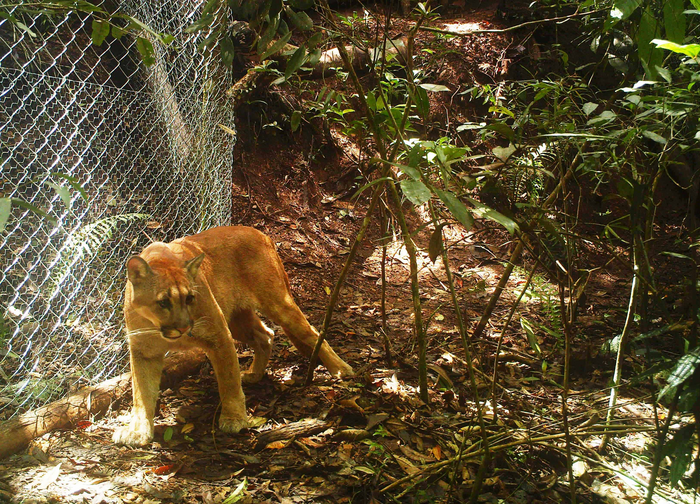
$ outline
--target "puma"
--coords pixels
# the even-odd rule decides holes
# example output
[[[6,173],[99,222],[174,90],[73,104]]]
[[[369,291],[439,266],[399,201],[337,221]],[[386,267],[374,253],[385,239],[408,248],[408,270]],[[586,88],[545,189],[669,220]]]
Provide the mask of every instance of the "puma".
[[[256,313],[260,313],[282,327],[294,345],[306,356],[310,356],[319,334],[309,323],[292,298],[288,278],[272,242],[268,237],[253,228],[237,226],[216,228],[167,243],[157,242],[146,247],[140,255],[130,257],[126,263],[128,280],[126,287],[124,307],[132,376],[133,406],[130,424],[114,431],[113,442],[140,447],[152,441],[154,433],[154,415],[164,357],[167,352],[198,347],[206,352],[216,375],[222,408],[218,425],[224,432],[236,433],[249,425],[241,382],[257,382],[262,378],[271,353],[273,331],[266,327]],[[319,356],[331,375],[339,378],[353,376],[353,370],[324,341]],[[241,376],[234,339],[247,343],[255,351],[250,370]]]

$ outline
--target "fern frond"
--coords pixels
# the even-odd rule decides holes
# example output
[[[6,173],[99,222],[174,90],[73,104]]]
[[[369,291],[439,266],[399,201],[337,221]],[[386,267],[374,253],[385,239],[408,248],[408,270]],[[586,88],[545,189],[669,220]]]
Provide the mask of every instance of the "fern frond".
[[[126,213],[107,217],[85,225],[69,235],[64,246],[59,252],[51,269],[51,299],[58,293],[61,286],[69,276],[76,264],[88,262],[98,254],[106,242],[112,238],[115,232],[121,224],[129,224],[136,221],[151,219],[151,215],[139,213]]]

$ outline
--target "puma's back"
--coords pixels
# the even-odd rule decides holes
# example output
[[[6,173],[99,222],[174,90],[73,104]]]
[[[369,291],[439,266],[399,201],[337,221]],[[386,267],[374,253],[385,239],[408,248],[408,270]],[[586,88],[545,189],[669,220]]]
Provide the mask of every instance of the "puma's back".
[[[265,309],[271,296],[289,295],[289,282],[285,271],[273,244],[268,237],[256,229],[242,226],[219,227],[191,236],[179,239],[169,244],[172,250],[187,257],[204,254],[205,258],[200,269],[200,277],[205,280],[214,297],[221,305],[223,311],[242,309]]]

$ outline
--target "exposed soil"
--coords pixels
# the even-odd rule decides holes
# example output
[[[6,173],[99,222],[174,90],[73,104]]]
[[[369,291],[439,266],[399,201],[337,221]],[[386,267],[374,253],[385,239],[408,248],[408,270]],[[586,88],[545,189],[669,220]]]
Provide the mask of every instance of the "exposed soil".
[[[417,233],[424,318],[428,316],[428,355],[431,404],[418,399],[417,345],[413,332],[408,258],[398,239],[387,245],[386,336],[381,319],[381,255],[379,219],[375,219],[354,263],[338,303],[328,339],[339,355],[356,369],[356,379],[338,383],[320,366],[310,387],[303,386],[308,363],[278,330],[272,361],[261,383],[245,387],[248,411],[258,425],[234,437],[216,430],[218,395],[210,366],[175,389],[162,391],[154,444],[142,450],[113,446],[110,433],[127,415],[129,404],[121,404],[109,417],[39,438],[27,452],[0,462],[0,498],[25,502],[206,502],[466,502],[479,466],[480,456],[425,473],[420,469],[476,449],[480,437],[462,341],[457,329],[443,263],[428,259],[429,228]],[[344,137],[309,121],[293,134],[288,126],[290,103],[306,99],[284,88],[264,93],[238,113],[233,192],[233,222],[262,229],[277,243],[299,305],[314,325],[320,328],[329,296],[366,211],[366,198],[351,199],[368,156],[361,140]],[[489,428],[508,444],[520,435],[553,436],[550,444],[520,445],[495,453],[479,502],[567,502],[569,489],[561,481],[567,470],[561,435],[562,340],[540,329],[559,317],[557,289],[541,276],[534,295],[527,296],[504,338],[499,361],[499,386],[485,408],[488,422],[499,417]],[[498,83],[540,50],[529,31],[446,39],[421,31],[416,49],[440,48],[434,55],[422,53],[421,61],[434,83],[446,85],[454,92],[431,94],[431,138],[468,121],[479,121],[488,111],[459,94],[474,83]],[[569,409],[571,428],[579,428],[605,410],[613,357],[600,352],[601,343],[621,331],[629,288],[627,271],[613,262],[593,277],[576,325]],[[511,248],[510,235],[481,221],[469,234],[458,228],[445,228],[464,318],[473,329],[500,277]],[[500,328],[535,262],[527,253],[510,281],[482,340],[472,342],[479,395],[488,395]],[[639,490],[614,478],[613,470],[594,466],[581,477],[581,502],[640,501]],[[459,26],[504,27],[496,2],[483,2],[476,11],[456,5],[434,25],[455,30]],[[631,396],[645,394],[639,385],[623,394],[630,404],[618,413],[628,426],[649,427],[651,408]],[[306,431],[297,438],[266,441],[269,433],[302,420]],[[613,441],[613,450],[643,453],[643,433]],[[350,84],[336,80],[310,84],[306,92],[311,96],[325,85],[350,94]],[[543,354],[534,353],[521,320],[530,321]],[[603,266],[593,245],[585,259],[590,267]],[[409,213],[413,230],[425,223],[426,215]],[[242,347],[239,355],[243,369],[251,362],[251,352]],[[592,459],[599,436],[580,449]],[[392,25],[392,36],[406,31],[406,20]],[[463,133],[461,142],[478,147],[476,139]],[[631,355],[626,365],[635,367],[638,357]],[[668,276],[679,275],[669,260]],[[675,231],[670,221],[666,233],[671,238]],[[413,474],[394,488],[389,485]],[[230,498],[239,488],[240,501]],[[679,212],[670,217],[679,225]]]

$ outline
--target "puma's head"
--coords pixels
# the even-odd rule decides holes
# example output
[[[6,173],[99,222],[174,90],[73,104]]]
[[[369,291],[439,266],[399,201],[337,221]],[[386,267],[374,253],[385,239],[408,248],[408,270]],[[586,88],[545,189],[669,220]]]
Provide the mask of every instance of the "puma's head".
[[[159,329],[163,338],[174,340],[190,332],[193,325],[193,311],[196,301],[196,293],[194,289],[194,280],[205,255],[202,254],[184,263],[170,258],[157,258],[148,262],[139,256],[131,256],[127,262],[128,278],[133,288],[133,298],[130,303],[137,313],[149,320]]]

